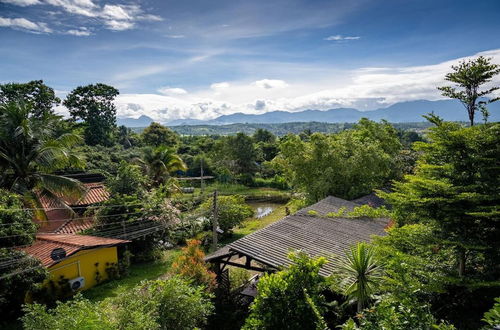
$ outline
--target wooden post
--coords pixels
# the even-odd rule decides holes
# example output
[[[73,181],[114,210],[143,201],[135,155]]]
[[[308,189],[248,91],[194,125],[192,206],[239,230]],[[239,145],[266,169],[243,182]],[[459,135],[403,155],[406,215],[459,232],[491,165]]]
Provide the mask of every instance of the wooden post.
[[[212,250],[216,252],[218,244],[217,238],[218,232],[217,234],[218,222],[218,218],[217,199],[217,190],[215,190],[213,196],[213,216],[212,223],[213,235]]]
[[[201,182],[201,195],[203,195],[204,191],[204,181],[203,176],[204,178],[203,161],[203,156],[200,160],[200,166]]]

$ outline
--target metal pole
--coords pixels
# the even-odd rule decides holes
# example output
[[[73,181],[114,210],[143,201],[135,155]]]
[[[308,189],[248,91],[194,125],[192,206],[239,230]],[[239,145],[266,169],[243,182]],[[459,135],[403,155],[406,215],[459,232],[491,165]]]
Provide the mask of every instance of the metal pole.
[[[218,232],[217,234],[218,222],[218,218],[217,199],[217,190],[215,190],[213,196],[213,218],[212,223],[213,235],[212,250],[215,251],[217,250],[218,240],[217,242],[218,236],[217,238]]]

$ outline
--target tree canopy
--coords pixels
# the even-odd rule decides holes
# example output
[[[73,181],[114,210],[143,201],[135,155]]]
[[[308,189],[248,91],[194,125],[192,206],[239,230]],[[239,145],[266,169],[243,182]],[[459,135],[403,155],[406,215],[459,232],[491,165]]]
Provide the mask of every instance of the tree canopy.
[[[79,86],[69,93],[63,103],[68,109],[71,115],[74,120],[81,120],[86,124],[85,133],[85,142],[89,145],[110,145],[112,141],[112,137],[113,131],[116,125],[116,108],[113,102],[119,92],[116,88],[100,83],[83,86]]]
[[[23,102],[31,104],[31,113],[34,117],[39,118],[52,114],[53,114],[53,107],[59,105],[61,101],[55,94],[54,89],[44,84],[43,80],[35,80],[25,83],[12,83],[0,84],[0,103],[5,104],[11,102]]]
[[[474,119],[476,111],[480,110],[483,114],[486,120],[488,116],[486,105],[493,102],[498,101],[500,97],[494,97],[486,98],[493,92],[499,89],[499,85],[480,90],[481,86],[491,81],[493,77],[500,73],[500,65],[491,63],[491,58],[486,58],[480,55],[478,58],[461,62],[457,65],[452,66],[453,72],[446,74],[446,80],[456,84],[459,89],[449,86],[437,87],[442,93],[442,95],[458,100],[463,104],[467,111],[471,126],[474,125]]]

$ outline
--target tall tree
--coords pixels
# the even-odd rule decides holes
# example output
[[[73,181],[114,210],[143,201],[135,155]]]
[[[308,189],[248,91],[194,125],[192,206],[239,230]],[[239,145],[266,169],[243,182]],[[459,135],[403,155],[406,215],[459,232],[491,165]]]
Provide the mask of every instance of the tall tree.
[[[222,143],[222,147],[220,150],[220,158],[223,159],[229,169],[236,175],[252,175],[257,171],[256,164],[257,153],[254,146],[252,138],[243,133],[239,133],[234,136],[227,137]]]
[[[0,167],[1,171],[0,180],[0,186],[19,194],[23,195],[25,203],[33,208],[37,208],[36,216],[43,219],[46,215],[38,210],[41,206],[40,198],[47,198],[61,205],[65,205],[62,201],[61,197],[76,199],[80,198],[84,192],[84,188],[79,181],[54,174],[54,172],[69,166],[81,167],[83,163],[74,151],[73,146],[81,140],[78,136],[71,134],[65,134],[55,139],[51,137],[54,117],[50,116],[39,119],[30,116],[31,108],[30,104],[16,103],[10,103],[0,106]]]
[[[414,174],[406,176],[404,181],[396,183],[394,193],[382,194],[393,206],[398,224],[417,223],[431,223],[436,230],[436,236],[440,238],[441,242],[453,248],[457,258],[458,275],[464,278],[469,271],[469,278],[496,280],[499,274],[498,265],[500,261],[500,228],[498,224],[500,199],[500,127],[499,123],[464,128],[454,123],[445,122],[434,116],[428,118],[437,126],[430,129],[428,135],[429,143],[416,142],[415,147],[420,154]],[[481,260],[481,267],[473,267],[473,260]],[[466,267],[469,259],[470,268]]]
[[[473,126],[475,113],[479,109],[487,119],[488,114],[486,105],[499,100],[499,97],[495,97],[484,100],[481,98],[486,98],[493,92],[499,89],[500,87],[496,86],[482,90],[480,90],[480,87],[491,80],[494,76],[500,73],[500,66],[496,64],[491,63],[491,58],[486,58],[481,56],[476,59],[461,62],[457,65],[452,66],[453,72],[446,74],[446,80],[456,84],[459,89],[449,86],[437,87],[442,91],[442,95],[459,100],[466,108],[471,126]]]
[[[10,102],[23,101],[32,105],[32,115],[39,118],[49,114],[53,114],[53,107],[59,105],[61,101],[55,94],[54,90],[50,87],[44,84],[43,80],[36,80],[26,83],[14,83],[0,84],[0,103],[6,104]]]
[[[157,147],[163,145],[170,147],[174,147],[178,142],[178,137],[176,133],[170,129],[156,122],[152,122],[148,127],[143,130],[142,136],[143,142],[147,145]]]
[[[401,147],[396,132],[389,123],[377,123],[362,119],[355,129],[347,130],[335,135],[326,135],[319,133],[312,134],[307,141],[303,141],[296,135],[287,136],[280,144],[280,153],[273,161],[280,167],[290,183],[307,194],[308,200],[315,202],[329,195],[352,199],[369,193],[374,189],[382,186],[394,177],[395,158]]]
[[[67,107],[73,119],[78,120],[83,120],[86,126],[85,131],[85,140],[88,145],[110,145],[112,141],[112,134],[116,124],[116,108],[113,102],[119,92],[116,88],[100,83],[77,87],[68,94],[63,104]]]
[[[382,278],[383,272],[382,268],[378,261],[373,248],[365,243],[358,243],[347,252],[345,258],[336,260],[336,274],[339,279],[339,286],[343,294],[354,300],[357,304],[357,312],[360,313],[372,297],[376,290]]]

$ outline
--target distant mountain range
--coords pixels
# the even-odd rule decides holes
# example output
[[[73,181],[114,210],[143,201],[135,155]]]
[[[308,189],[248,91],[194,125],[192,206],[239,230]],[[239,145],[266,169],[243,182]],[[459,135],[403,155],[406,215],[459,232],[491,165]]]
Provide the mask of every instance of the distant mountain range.
[[[117,124],[118,126],[137,127],[146,127],[150,125],[154,120],[151,118],[145,115],[141,115],[140,117],[136,119],[132,118],[117,118]]]
[[[456,100],[441,100],[437,101],[420,100],[397,103],[388,107],[369,111],[362,111],[351,108],[340,108],[327,110],[323,111],[319,110],[306,110],[297,112],[277,111],[273,111],[262,114],[249,114],[237,113],[228,115],[224,115],[211,120],[181,119],[165,123],[169,126],[190,125],[223,125],[239,123],[249,123],[253,124],[262,123],[270,124],[294,122],[314,122],[337,123],[350,123],[355,122],[364,117],[369,119],[378,121],[384,119],[390,122],[396,123],[411,122],[421,122],[426,120],[421,116],[432,112],[446,120],[453,121],[468,121],[467,113],[463,106]],[[118,119],[118,122],[127,122],[126,126],[133,127],[141,127],[148,126],[153,120],[145,115],[137,119]],[[491,104],[488,108],[490,113],[489,121],[500,121],[500,102]],[[478,123],[482,120],[482,114],[476,113]]]

